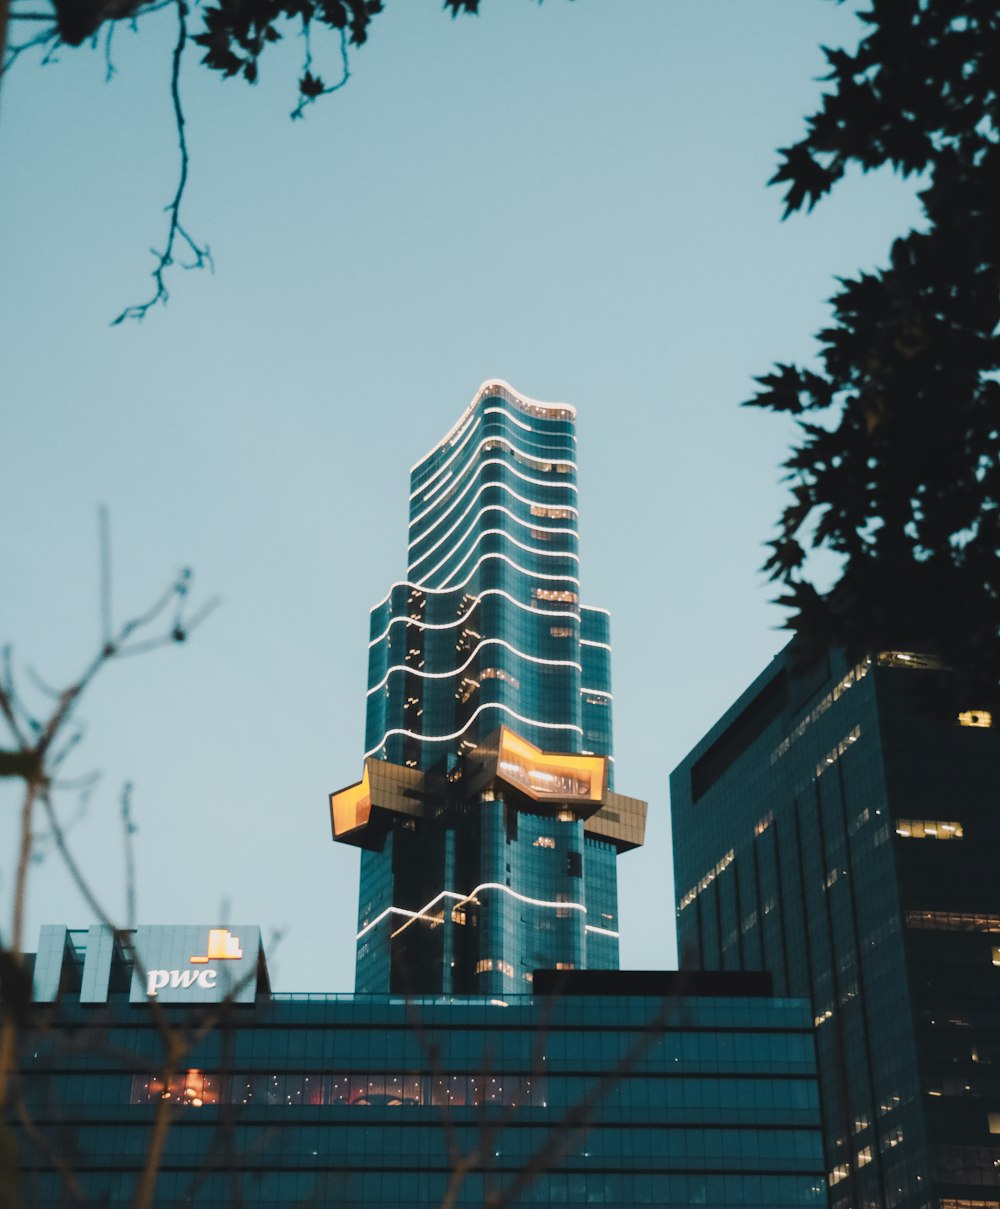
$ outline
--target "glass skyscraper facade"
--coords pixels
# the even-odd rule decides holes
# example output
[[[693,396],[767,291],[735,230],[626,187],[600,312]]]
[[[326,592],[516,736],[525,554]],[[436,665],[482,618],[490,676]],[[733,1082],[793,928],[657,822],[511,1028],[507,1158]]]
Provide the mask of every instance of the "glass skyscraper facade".
[[[311,1205],[353,1209],[479,1209],[491,1205],[647,1206],[823,1209],[825,1198],[812,1025],[807,1001],[769,998],[766,977],[731,975],[716,979],[626,973],[540,978],[534,994],[509,999],[272,994],[264,961],[247,928],[217,929],[258,964],[247,1002],[185,1005],[184,978],[157,992],[170,997],[155,1014],[143,993],[161,971],[148,967],[136,981],[125,936],[97,927],[83,933],[45,928],[35,967],[34,1025],[23,1051],[15,1136],[20,1157],[18,1176],[0,1153],[5,1203],[32,1209],[132,1204],[161,1119],[167,1125],[155,1170],[154,1206],[273,1209]],[[203,945],[209,929],[153,928],[136,942],[185,973],[191,959],[217,952],[214,969],[225,964],[225,949]],[[178,1042],[173,1058],[165,1058],[165,1027]]]
[[[358,992],[480,993],[499,996],[528,990],[534,968],[613,968],[618,966],[617,854],[642,842],[646,804],[613,792],[609,619],[606,611],[581,603],[574,408],[530,400],[501,381],[487,381],[446,437],[411,469],[408,573],[372,611],[364,779],[331,798],[334,838],[362,847],[356,985]]]
[[[676,769],[670,780],[681,965],[705,969],[769,969],[780,994],[809,996],[813,1002],[826,1136],[827,1180],[834,1209],[997,1209],[1000,1204],[1000,825],[997,799],[1000,735],[982,701],[954,709],[949,673],[918,652],[885,651],[852,666],[835,653],[806,671],[788,649],[771,664]]]

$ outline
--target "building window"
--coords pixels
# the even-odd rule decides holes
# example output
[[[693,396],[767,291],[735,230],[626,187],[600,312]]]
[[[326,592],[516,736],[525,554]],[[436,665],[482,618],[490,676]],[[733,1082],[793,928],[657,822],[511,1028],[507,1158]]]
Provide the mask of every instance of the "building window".
[[[967,727],[988,728],[992,726],[992,716],[990,711],[982,710],[967,710],[958,714],[958,722],[960,726]]]
[[[537,504],[531,504],[530,511],[533,516],[542,517],[550,519],[571,519],[573,514],[573,510],[565,507],[554,507]]]
[[[815,775],[817,779],[845,753],[860,737],[860,726],[856,725],[820,762],[816,767]]]
[[[566,590],[536,588],[532,590],[534,598],[542,601],[574,604],[578,603],[578,595],[572,591]]]
[[[559,626],[550,627],[550,636],[557,638],[567,638],[572,636],[573,632],[570,627]]]
[[[896,835],[905,838],[928,838],[944,840],[962,838],[964,834],[962,824],[956,821],[920,820],[898,819],[896,823]]]
[[[1000,915],[977,914],[953,912],[907,910],[906,915],[906,927],[913,929],[942,930],[973,932],[1000,933]]]
[[[582,856],[581,852],[571,851],[567,853],[567,873],[569,877],[577,878],[581,878],[583,874],[582,860]]]
[[[556,845],[554,837],[545,835],[540,835],[533,842],[533,846],[544,848],[554,849]]]
[[[454,924],[459,925],[466,925],[466,910],[460,906],[453,907],[451,914],[451,919]]]
[[[556,962],[555,968],[558,970],[572,970],[576,968],[574,962]]]
[[[773,811],[768,811],[767,814],[757,821],[754,828],[754,836],[760,836],[768,828],[773,821]]]

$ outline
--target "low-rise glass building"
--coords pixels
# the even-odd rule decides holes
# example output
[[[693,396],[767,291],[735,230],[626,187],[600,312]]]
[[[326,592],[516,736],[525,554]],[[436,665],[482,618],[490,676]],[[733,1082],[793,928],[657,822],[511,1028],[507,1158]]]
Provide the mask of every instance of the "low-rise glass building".
[[[18,1123],[22,1204],[44,1209],[73,1203],[130,1204],[163,1123],[162,1157],[154,1166],[156,1206],[474,1206],[497,1205],[822,1206],[826,1205],[811,1010],[806,1000],[772,998],[767,975],[689,975],[631,972],[537,972],[532,995],[501,1000],[371,995],[276,995],[269,991],[264,957],[253,929],[230,926],[214,949],[206,928],[143,929],[134,941],[96,928],[82,934],[46,928],[37,961],[33,1028],[24,1052],[20,1087],[26,1116]],[[132,968],[133,943],[173,968]],[[207,970],[217,972],[208,989],[197,979]]]

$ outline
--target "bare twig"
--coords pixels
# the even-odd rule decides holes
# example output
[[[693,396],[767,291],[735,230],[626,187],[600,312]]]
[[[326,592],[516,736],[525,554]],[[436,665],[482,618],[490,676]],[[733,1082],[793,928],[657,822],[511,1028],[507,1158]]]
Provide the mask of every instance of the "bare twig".
[[[5,75],[21,55],[34,48],[43,46],[47,48],[42,60],[43,64],[49,61],[52,53],[61,42],[57,31],[52,23],[49,17],[50,27],[41,31],[33,37],[21,43],[5,45],[3,52],[3,61],[0,67],[0,75]]]
[[[52,1164],[58,1173],[66,1193],[77,1204],[87,1203],[87,1197],[77,1178],[56,1147],[51,1144],[45,1134],[33,1120],[22,1097],[18,1094],[14,1100],[15,1114],[30,1139]]]
[[[337,91],[346,85],[350,77],[346,27],[339,30],[342,71],[341,79],[332,86],[323,86],[319,77],[313,76],[311,71],[312,63],[310,22],[308,17],[303,17],[302,35],[305,41],[305,56],[298,103],[290,115],[293,120],[301,118],[305,109],[320,97]]]
[[[109,512],[106,505],[101,504],[98,511],[100,575],[100,600],[102,631],[102,642],[106,647],[111,641],[113,629],[112,614],[112,598],[111,591],[112,579]],[[110,51],[110,28],[107,46]]]
[[[131,810],[132,782],[127,782],[123,788],[121,798],[121,815],[125,855],[126,889],[126,926],[130,931],[136,927],[136,887],[135,868],[134,835],[137,829],[132,819]]]
[[[146,303],[126,307],[111,324],[118,325],[127,319],[142,320],[150,309],[159,303],[166,303],[170,295],[165,280],[166,271],[174,264],[175,244],[182,243],[194,257],[193,261],[181,265],[186,269],[214,268],[209,247],[198,244],[181,223],[181,206],[187,182],[189,166],[189,155],[185,131],[185,120],[180,92],[180,74],[187,37],[187,18],[188,10],[186,0],[174,0],[178,18],[178,37],[172,58],[171,93],[181,162],[178,184],[173,200],[165,209],[170,216],[166,244],[162,252],[153,252],[158,262],[152,274],[156,287],[154,294]]]
[[[113,36],[116,26],[116,22],[110,21],[107,26],[107,30],[104,43],[104,54],[106,67],[105,80],[106,83],[110,82],[116,73],[111,55],[111,51]]]

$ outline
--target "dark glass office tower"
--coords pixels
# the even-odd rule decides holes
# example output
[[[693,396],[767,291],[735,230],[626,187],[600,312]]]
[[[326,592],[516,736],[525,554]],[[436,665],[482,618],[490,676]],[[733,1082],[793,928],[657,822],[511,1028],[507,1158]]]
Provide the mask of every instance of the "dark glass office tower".
[[[500,996],[527,990],[534,968],[618,967],[616,856],[642,842],[646,804],[613,792],[609,624],[606,611],[581,604],[578,553],[575,412],[570,406],[532,401],[499,381],[486,382],[454,427],[411,471],[408,573],[372,611],[365,770],[361,781],[330,797],[334,837],[362,848],[356,987],[363,992],[481,993]]]
[[[1000,737],[984,702],[968,701],[960,711],[949,706],[949,673],[916,652],[883,652],[852,667],[836,655],[810,672],[797,671],[790,649],[779,656],[684,760],[670,779],[682,964],[707,969],[771,969],[778,994],[811,995],[815,1014],[831,1205],[838,1209],[996,1209],[1000,1204],[1000,875]]]

